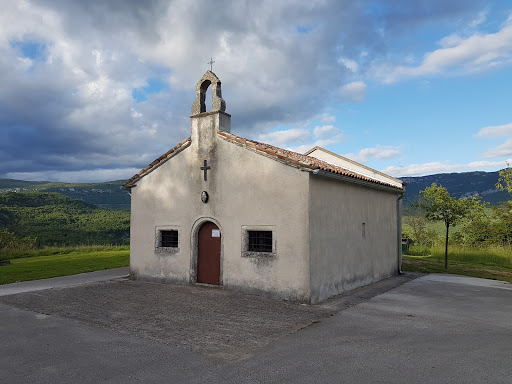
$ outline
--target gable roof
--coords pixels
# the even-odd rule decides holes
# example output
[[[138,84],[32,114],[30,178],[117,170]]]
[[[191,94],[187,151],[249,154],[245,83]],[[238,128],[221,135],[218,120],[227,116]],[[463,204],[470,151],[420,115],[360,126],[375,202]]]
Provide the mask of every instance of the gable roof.
[[[123,185],[126,188],[131,188],[135,186],[137,181],[154,170],[179,153],[189,146],[190,146],[191,142],[191,138],[186,138],[174,147],[164,154],[155,160],[132,177]]]
[[[320,170],[334,175],[338,175],[391,188],[401,192],[405,189],[355,172],[334,164],[313,157],[252,140],[243,138],[239,136],[223,131],[217,131],[218,136],[224,140],[288,165],[313,170],[311,171]],[[187,138],[143,169],[127,181],[123,186],[129,188],[134,187],[136,182],[149,173],[192,144],[191,139]]]

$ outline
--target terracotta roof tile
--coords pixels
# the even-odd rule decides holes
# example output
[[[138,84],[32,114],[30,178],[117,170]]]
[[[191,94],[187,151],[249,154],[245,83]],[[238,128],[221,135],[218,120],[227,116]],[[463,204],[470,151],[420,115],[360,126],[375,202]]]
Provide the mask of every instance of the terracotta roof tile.
[[[264,155],[293,166],[305,168],[313,170],[321,170],[365,181],[390,187],[399,190],[403,190],[403,188],[362,175],[352,171],[321,160],[316,158],[256,141],[247,139],[222,131],[217,131],[218,135],[225,140],[255,152],[264,154]],[[149,173],[192,144],[191,139],[187,138],[143,169],[127,181],[123,186],[129,188],[134,187],[136,182]]]
[[[227,132],[219,131],[218,135],[230,142],[237,144],[242,144],[243,147],[256,152],[262,152],[266,155],[293,165],[311,169],[317,169],[361,180],[386,186],[399,190],[403,190],[403,188],[362,175],[355,172],[318,159],[314,157],[305,155],[295,152],[252,140],[242,138]]]

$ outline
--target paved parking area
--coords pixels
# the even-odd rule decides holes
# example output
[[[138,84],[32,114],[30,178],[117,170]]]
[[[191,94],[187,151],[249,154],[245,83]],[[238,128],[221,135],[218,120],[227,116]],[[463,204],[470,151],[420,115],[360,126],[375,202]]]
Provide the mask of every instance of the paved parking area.
[[[66,287],[57,286],[56,288],[0,297],[0,302],[39,313],[73,319],[92,325],[159,341],[172,345],[178,345],[200,353],[230,361],[241,359],[273,341],[308,326],[345,308],[393,288],[415,277],[411,275],[392,278],[352,292],[320,305],[303,305],[256,295],[204,286],[185,286],[117,279]]]
[[[106,281],[118,278],[127,277],[129,273],[129,267],[122,267],[113,269],[91,272],[59,277],[15,283],[3,285],[0,285],[0,296],[10,295],[27,292],[31,292],[53,288],[62,288],[82,285],[94,282]]]
[[[91,382],[161,382],[200,383],[207,381],[234,383],[410,382],[510,383],[512,375],[512,284],[449,275],[407,276],[394,278],[339,296],[320,305],[307,306],[224,290],[118,280],[88,284],[79,287],[59,288],[0,297],[0,346],[3,356],[0,360],[0,381],[12,383]]]

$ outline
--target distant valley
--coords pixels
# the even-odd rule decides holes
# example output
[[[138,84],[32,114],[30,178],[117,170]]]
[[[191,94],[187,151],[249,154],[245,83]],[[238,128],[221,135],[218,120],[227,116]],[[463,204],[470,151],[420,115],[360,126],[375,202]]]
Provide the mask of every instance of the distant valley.
[[[130,210],[131,199],[128,191],[122,188],[125,180],[112,181],[101,183],[68,183],[40,181],[25,181],[10,179],[4,179],[0,178],[0,193],[17,192],[55,192],[72,198],[79,199],[87,203],[106,208],[121,210]]]
[[[121,210],[130,210],[130,198],[129,191],[123,189],[124,180],[111,181],[102,183],[70,183],[39,181],[25,181],[0,178],[0,194],[10,192],[55,192],[72,198],[79,199],[87,203],[106,208]],[[498,172],[478,172],[452,173],[446,173],[415,177],[405,177],[399,178],[407,183],[404,204],[409,205],[415,201],[420,191],[434,183],[441,185],[447,189],[451,196],[458,198],[478,195],[491,204],[496,206],[500,202],[510,200],[510,195],[503,191],[497,191],[495,185],[499,177]]]

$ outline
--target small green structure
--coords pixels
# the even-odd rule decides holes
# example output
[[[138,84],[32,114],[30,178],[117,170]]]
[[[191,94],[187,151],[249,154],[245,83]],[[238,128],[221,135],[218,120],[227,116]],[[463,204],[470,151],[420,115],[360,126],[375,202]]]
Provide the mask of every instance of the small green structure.
[[[407,253],[409,249],[410,241],[410,239],[406,238],[402,238],[402,253]]]

